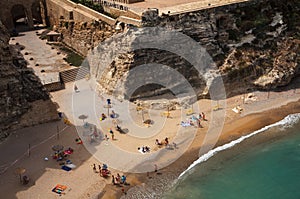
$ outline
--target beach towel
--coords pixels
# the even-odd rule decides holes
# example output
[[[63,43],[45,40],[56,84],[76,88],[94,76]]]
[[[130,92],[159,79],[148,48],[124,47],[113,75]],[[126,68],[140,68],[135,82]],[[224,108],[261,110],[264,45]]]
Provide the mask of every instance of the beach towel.
[[[66,171],[69,171],[73,169],[69,167],[64,165],[65,166],[63,166],[60,168]]]
[[[66,188],[68,187],[63,185],[57,184],[52,190],[52,192],[59,194],[62,194],[64,190],[68,189]]]
[[[76,167],[77,166],[71,163],[69,164],[66,165],[66,166],[72,169],[75,169]]]
[[[183,127],[187,127],[192,125],[188,122],[183,122],[182,120],[181,125]]]

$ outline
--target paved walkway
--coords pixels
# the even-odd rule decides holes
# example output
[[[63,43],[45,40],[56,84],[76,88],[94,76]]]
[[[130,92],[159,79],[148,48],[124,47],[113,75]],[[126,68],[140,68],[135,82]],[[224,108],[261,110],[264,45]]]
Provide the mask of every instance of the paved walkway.
[[[176,0],[172,1],[164,0],[144,0],[146,1],[132,4],[127,4],[128,7],[132,10],[140,14],[145,10],[149,8],[158,8],[160,14],[164,13],[166,14],[169,10],[171,14],[188,12],[205,9],[212,7],[216,7],[224,5],[248,1],[250,0]]]
[[[58,71],[71,68],[68,63],[66,63],[63,59],[67,55],[60,53],[59,55],[57,49],[52,49],[52,47],[47,44],[47,40],[43,40],[39,39],[39,37],[36,33],[36,31],[28,31],[26,32],[22,32],[19,37],[14,37],[14,40],[10,40],[10,44],[14,44],[18,43],[26,48],[22,52],[23,54],[28,53],[28,55],[24,55],[25,60],[28,62],[28,67],[32,68],[37,76],[39,76],[43,84],[47,83],[56,82],[58,77]],[[39,30],[38,32],[42,32],[44,30]],[[43,70],[46,72],[41,72]],[[33,58],[33,60],[30,59]]]

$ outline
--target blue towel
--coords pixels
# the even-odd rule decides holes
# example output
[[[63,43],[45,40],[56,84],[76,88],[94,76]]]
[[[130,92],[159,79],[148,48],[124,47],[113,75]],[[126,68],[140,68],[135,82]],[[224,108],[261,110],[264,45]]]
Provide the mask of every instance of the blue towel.
[[[68,167],[64,165],[64,166],[61,167],[63,170],[68,171],[72,170],[72,168]]]

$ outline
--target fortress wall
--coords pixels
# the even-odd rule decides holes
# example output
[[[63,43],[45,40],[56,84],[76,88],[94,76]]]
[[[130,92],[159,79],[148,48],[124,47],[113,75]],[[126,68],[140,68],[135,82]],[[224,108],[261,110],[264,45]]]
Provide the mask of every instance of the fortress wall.
[[[59,23],[59,19],[63,17],[63,19],[68,20],[73,20],[76,22],[90,22],[96,20],[100,20],[108,24],[113,25],[116,23],[116,20],[112,18],[97,12],[80,4],[76,4],[70,1],[66,0],[56,1],[58,0],[47,0],[48,17],[49,17],[51,25]]]

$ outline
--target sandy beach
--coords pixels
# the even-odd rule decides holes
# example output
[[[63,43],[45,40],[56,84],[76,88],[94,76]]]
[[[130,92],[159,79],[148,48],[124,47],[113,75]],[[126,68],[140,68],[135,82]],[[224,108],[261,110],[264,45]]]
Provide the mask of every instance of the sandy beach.
[[[97,198],[99,193],[102,198],[120,198],[122,195],[122,188],[111,185],[111,179],[105,179],[100,177],[92,171],[92,164],[102,164],[87,151],[83,145],[76,145],[75,140],[78,136],[75,126],[69,126],[60,121],[27,128],[14,132],[5,142],[1,143],[1,157],[7,157],[1,159],[1,188],[5,198],[55,198],[58,196],[50,190],[57,184],[63,184],[68,186],[67,193],[62,197],[69,198]],[[230,108],[242,96],[228,99],[228,113],[222,134],[216,146],[221,145],[256,130],[280,120],[289,114],[300,112],[300,106],[297,100],[300,94],[291,92],[291,95],[284,99],[279,97],[267,99],[261,102],[254,102],[250,105],[254,107],[248,109],[249,113],[242,116],[233,112]],[[135,185],[141,186],[150,184],[158,178],[176,179],[178,175],[188,167],[193,161],[199,157],[199,148],[201,147],[209,121],[203,123],[204,128],[199,129],[193,142],[185,154],[168,167],[158,169],[163,175],[157,175],[153,172],[149,174],[152,179],[148,179],[147,174],[132,174],[128,173],[127,179],[131,186],[125,186],[126,191]],[[50,147],[56,144],[61,144],[67,147],[72,147],[74,151],[70,158],[77,168],[69,172],[62,170],[56,161],[51,158],[52,151]],[[26,175],[30,176],[30,183],[24,186],[20,184],[18,176],[15,172],[17,167],[22,167],[26,168]],[[255,108],[262,104],[266,103],[267,100],[272,104],[275,100],[278,105],[271,106],[266,110],[262,112]],[[153,146],[153,139],[148,141],[143,139],[143,143]],[[30,156],[28,156],[28,144],[31,144],[31,149]],[[199,103],[204,104],[209,102],[209,100],[200,100]],[[122,140],[130,143],[130,139],[125,136]],[[57,125],[59,128],[59,139],[57,136]],[[43,160],[46,156],[50,159],[47,161]],[[120,171],[112,170],[113,174]],[[208,119],[210,112],[206,112]],[[287,103],[294,100],[296,102]],[[132,145],[136,141],[131,141]],[[128,195],[131,195],[129,190]]]
[[[85,81],[89,81],[84,79],[77,82],[80,92],[74,93],[74,83],[67,83],[64,90],[51,93],[52,100],[57,103],[62,114],[71,121],[70,125],[64,123],[63,120],[26,128],[15,131],[5,141],[0,144],[0,165],[2,198],[56,198],[60,197],[69,198],[119,198],[123,196],[122,189],[127,192],[126,198],[134,198],[133,193],[140,189],[160,193],[171,186],[171,182],[195,160],[209,150],[280,120],[291,113],[300,113],[300,97],[299,82],[295,82],[293,86],[281,91],[265,92],[252,92],[252,98],[242,99],[249,94],[235,96],[227,99],[224,107],[222,102],[218,110],[214,110],[217,102],[206,99],[200,100],[195,104],[195,117],[201,112],[205,113],[207,120],[201,122],[202,128],[197,128],[190,126],[183,128],[180,123],[187,120],[192,116],[186,114],[187,109],[183,110],[179,109],[170,111],[171,118],[161,117],[162,110],[148,110],[143,117],[155,121],[149,128],[142,123],[142,115],[136,111],[136,104],[113,101],[113,109],[119,115],[120,125],[130,131],[124,134],[116,132],[111,119],[99,121],[100,115],[108,110],[103,105],[107,102],[104,96],[94,96],[91,102],[85,98],[95,93]],[[106,162],[113,175],[126,173],[129,185],[120,187],[112,185],[111,177],[105,179],[93,171],[92,164],[101,165]],[[52,158],[54,145],[62,145],[66,148],[70,147],[75,150],[68,158],[77,167],[69,171],[62,170],[60,163]],[[155,145],[155,139],[164,140],[167,136],[171,143],[175,142],[177,146],[171,150]],[[30,180],[27,185],[22,185],[16,170],[21,167],[27,169],[23,175],[29,176]],[[51,191],[58,183],[67,186],[65,194],[59,195]],[[85,129],[84,122],[96,127],[98,136],[93,143],[90,134],[90,126]],[[137,149],[142,146],[149,146],[152,151],[148,154],[141,154]],[[116,133],[114,141],[110,136],[109,131],[111,127]],[[231,110],[238,106],[242,108],[241,112],[237,113]],[[84,144],[77,144],[75,139],[81,137]],[[89,117],[84,121],[78,117],[83,114]],[[214,134],[208,134],[218,128],[223,130]],[[152,158],[151,154],[157,158],[146,161],[147,157]],[[156,163],[159,175],[154,172]],[[109,136],[109,140],[104,139],[105,134]],[[156,99],[147,99],[147,101],[156,101]],[[177,135],[178,130],[184,134]],[[221,112],[226,113],[223,119]],[[88,106],[94,106],[90,111]],[[221,121],[225,120],[224,127]],[[25,41],[19,41],[22,45]]]

